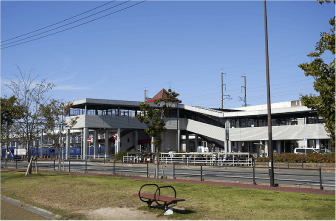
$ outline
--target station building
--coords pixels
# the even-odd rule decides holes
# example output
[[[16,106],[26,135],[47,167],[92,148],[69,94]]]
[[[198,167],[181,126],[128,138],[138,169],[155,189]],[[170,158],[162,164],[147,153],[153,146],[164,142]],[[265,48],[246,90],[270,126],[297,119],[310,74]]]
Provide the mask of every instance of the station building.
[[[257,154],[257,156],[268,156],[268,134],[267,105],[260,105],[228,109],[216,109],[191,106],[180,103],[171,104],[171,109],[167,117],[166,129],[161,138],[163,142],[160,148],[160,152],[174,151],[179,152],[196,152],[199,146],[207,146],[209,151],[230,152],[248,152]],[[145,133],[146,125],[137,120],[136,115],[146,115],[140,108],[140,104],[146,102],[155,108],[154,101],[164,96],[164,88],[150,100],[142,101],[132,101],[97,99],[86,98],[74,101],[68,119],[76,117],[77,121],[67,137],[66,148],[81,146],[84,160],[88,157],[88,149],[90,145],[94,147],[94,158],[97,154],[98,147],[105,146],[105,155],[110,156],[124,150],[155,152],[154,146],[150,142],[154,139]],[[271,104],[273,149],[276,153],[291,152],[298,147],[312,147],[318,150],[331,150],[330,138],[324,129],[323,118],[317,115],[317,111],[304,107],[299,100]],[[89,137],[93,142],[87,143]]]

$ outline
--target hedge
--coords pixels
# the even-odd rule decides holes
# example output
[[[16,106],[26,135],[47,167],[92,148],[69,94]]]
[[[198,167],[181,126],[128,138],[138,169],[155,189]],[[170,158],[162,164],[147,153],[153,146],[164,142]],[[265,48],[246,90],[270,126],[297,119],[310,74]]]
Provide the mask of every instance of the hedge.
[[[273,162],[295,162],[302,163],[300,162],[307,163],[335,163],[335,153],[324,154],[316,153],[299,154],[289,153],[283,153],[279,154],[274,154],[273,157]],[[268,157],[262,157],[255,160],[258,162],[266,162],[270,161]]]

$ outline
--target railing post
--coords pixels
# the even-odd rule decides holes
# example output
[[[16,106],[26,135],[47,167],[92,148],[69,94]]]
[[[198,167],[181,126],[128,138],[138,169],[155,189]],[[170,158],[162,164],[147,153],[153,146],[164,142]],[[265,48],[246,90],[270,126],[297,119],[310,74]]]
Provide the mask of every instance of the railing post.
[[[202,166],[201,164],[201,181],[203,181]]]
[[[106,157],[104,155],[104,165],[105,163],[105,159]]]
[[[173,163],[173,179],[176,179],[175,174],[175,163]]]
[[[54,172],[55,170],[55,158],[54,160]]]
[[[113,175],[115,175],[115,160],[114,162],[113,166],[114,164],[113,169]]]
[[[148,167],[149,167],[148,162],[147,160],[147,177],[148,179],[148,172],[149,168]]]
[[[256,185],[255,178],[255,166],[253,164],[253,184]]]
[[[323,189],[322,184],[322,179],[321,168],[319,168],[319,172],[320,184],[320,189],[322,190]]]
[[[85,160],[85,173],[87,173],[87,160]]]
[[[7,168],[7,157],[5,160],[5,168]]]

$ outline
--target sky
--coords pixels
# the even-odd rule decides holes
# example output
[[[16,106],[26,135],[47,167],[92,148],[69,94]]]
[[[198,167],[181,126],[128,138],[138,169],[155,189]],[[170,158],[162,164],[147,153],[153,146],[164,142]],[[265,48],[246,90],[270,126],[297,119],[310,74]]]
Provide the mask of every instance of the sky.
[[[18,67],[27,75],[30,71],[32,77],[38,76],[35,82],[39,83],[43,78],[57,86],[47,93],[55,99],[70,101],[89,98],[136,101],[143,101],[145,88],[149,97],[153,97],[163,88],[172,90],[180,94],[179,98],[183,104],[211,108],[221,108],[221,74],[223,70],[224,98],[224,108],[238,108],[244,105],[243,99],[244,74],[246,78],[247,105],[267,104],[266,85],[265,36],[264,17],[264,1],[149,1],[144,2],[134,1],[117,1],[110,3],[106,1],[1,1],[1,96],[13,94],[5,85],[10,79],[16,80],[15,74],[19,74]],[[312,77],[306,77],[298,65],[312,60],[306,55],[313,52],[322,32],[328,32],[331,27],[328,22],[335,14],[335,4],[321,4],[313,1],[267,1],[267,15],[271,103],[299,100],[301,94],[315,94]],[[328,53],[323,58],[328,64],[333,57]]]

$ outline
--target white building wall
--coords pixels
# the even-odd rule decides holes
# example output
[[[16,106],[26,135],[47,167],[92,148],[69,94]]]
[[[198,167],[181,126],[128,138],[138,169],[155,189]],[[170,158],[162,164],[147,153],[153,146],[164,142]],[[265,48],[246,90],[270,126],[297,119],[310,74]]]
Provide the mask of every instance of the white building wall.
[[[330,139],[325,130],[322,124],[305,124],[301,125],[277,126],[272,126],[272,140],[302,140],[303,138],[314,139]],[[247,141],[264,140],[268,140],[268,127],[250,127],[246,128],[230,128],[230,141]]]

